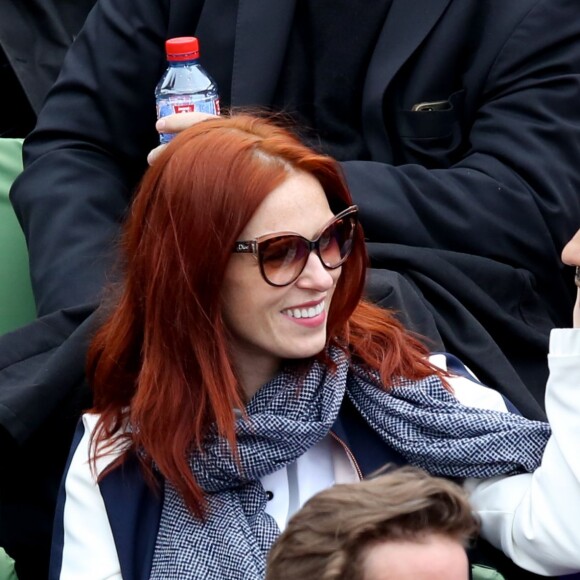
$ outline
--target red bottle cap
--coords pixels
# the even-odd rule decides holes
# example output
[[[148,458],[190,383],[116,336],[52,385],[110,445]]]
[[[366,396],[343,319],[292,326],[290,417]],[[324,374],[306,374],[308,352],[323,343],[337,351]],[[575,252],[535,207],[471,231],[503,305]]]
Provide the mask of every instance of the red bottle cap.
[[[198,59],[199,57],[199,45],[197,37],[175,37],[167,40],[165,44],[166,53],[168,61],[182,61]]]

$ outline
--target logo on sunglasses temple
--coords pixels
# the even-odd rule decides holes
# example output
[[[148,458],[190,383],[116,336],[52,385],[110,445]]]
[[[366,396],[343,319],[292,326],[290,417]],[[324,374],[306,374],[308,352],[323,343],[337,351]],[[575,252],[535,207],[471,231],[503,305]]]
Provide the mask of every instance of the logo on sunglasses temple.
[[[254,252],[254,243],[251,241],[239,241],[235,243],[234,249],[234,253],[250,253]]]

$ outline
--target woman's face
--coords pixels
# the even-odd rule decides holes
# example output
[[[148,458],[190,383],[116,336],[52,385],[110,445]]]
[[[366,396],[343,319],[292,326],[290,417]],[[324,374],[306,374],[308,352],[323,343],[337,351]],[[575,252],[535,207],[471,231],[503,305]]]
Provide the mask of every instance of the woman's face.
[[[284,287],[272,287],[262,278],[257,260],[253,254],[233,254],[226,270],[223,290],[224,314],[225,322],[233,338],[232,351],[237,370],[243,374],[245,369],[251,369],[268,380],[275,373],[283,359],[296,359],[310,357],[320,352],[326,344],[326,331],[328,312],[335,287],[342,269],[325,270],[316,252],[309,255],[305,268],[294,282]],[[251,240],[259,236],[279,232],[293,232],[312,240],[333,216],[320,183],[308,173],[292,172],[284,182],[269,194],[248,223],[238,239]]]

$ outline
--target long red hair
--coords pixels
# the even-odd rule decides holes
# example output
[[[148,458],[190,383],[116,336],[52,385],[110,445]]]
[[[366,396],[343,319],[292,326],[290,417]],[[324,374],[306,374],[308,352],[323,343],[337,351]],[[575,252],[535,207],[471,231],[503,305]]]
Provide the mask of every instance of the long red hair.
[[[188,452],[201,446],[212,423],[235,451],[234,408],[243,408],[244,400],[228,350],[227,331],[223,321],[220,291],[235,240],[267,195],[287,178],[289,170],[305,171],[320,181],[334,212],[353,203],[337,162],[306,147],[293,134],[266,119],[243,115],[206,120],[179,134],[141,180],[125,224],[121,243],[123,280],[116,302],[93,338],[88,352],[87,375],[94,392],[93,412],[100,414],[94,441],[97,451],[125,438],[139,454],[147,477],[153,481],[153,466],[178,489],[192,512],[201,517],[205,500],[188,464]],[[328,340],[347,347],[357,362],[378,370],[387,389],[394,377],[422,378],[437,371],[425,360],[426,348],[404,330],[389,312],[362,300],[367,258],[362,232],[359,228],[351,257],[343,266],[328,316]]]

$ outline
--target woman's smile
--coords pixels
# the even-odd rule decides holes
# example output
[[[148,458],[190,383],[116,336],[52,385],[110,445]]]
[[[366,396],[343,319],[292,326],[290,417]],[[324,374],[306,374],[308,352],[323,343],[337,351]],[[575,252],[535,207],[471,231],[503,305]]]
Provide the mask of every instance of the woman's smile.
[[[297,323],[309,326],[316,326],[323,323],[326,317],[325,306],[325,301],[323,300],[316,302],[311,302],[283,310],[282,314],[292,319]]]

